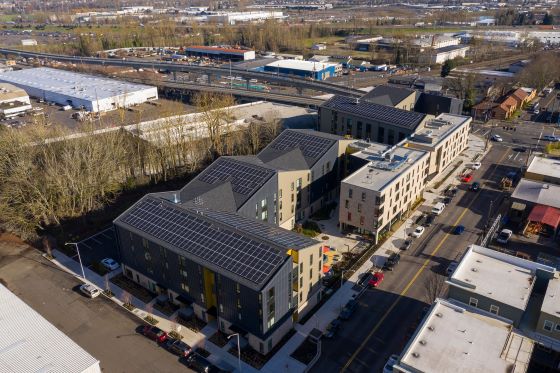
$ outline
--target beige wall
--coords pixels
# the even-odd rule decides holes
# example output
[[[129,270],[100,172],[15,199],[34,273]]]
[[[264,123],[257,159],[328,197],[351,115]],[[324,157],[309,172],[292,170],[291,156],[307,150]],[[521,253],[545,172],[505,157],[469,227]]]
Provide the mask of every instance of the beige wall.
[[[546,336],[560,341],[560,318],[541,312],[538,320],[536,328],[536,332],[542,334]],[[545,321],[548,321],[552,323],[550,332],[544,328]],[[557,325],[559,329],[556,330]]]
[[[416,92],[412,92],[409,96],[396,105],[394,107],[405,110],[412,111],[413,111],[415,105],[416,99]]]
[[[429,159],[429,155],[427,152],[424,156],[382,190],[377,191],[343,182],[341,185],[339,219],[341,223],[365,230],[373,233],[381,231],[385,227],[400,214],[408,210],[412,205],[422,194],[425,184]],[[376,204],[376,196],[385,200],[379,205]],[[352,197],[350,198],[350,189],[352,189]]]
[[[303,316],[307,312],[317,303],[317,296],[320,292],[322,273],[322,244],[319,244],[300,250],[293,256],[292,287],[294,297],[297,297],[297,303],[295,298],[291,303],[296,304],[299,316]]]

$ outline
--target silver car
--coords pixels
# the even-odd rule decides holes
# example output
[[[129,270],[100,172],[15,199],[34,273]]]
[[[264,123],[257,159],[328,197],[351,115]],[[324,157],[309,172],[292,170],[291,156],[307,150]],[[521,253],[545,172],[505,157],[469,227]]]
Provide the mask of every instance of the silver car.
[[[96,287],[90,284],[84,284],[80,286],[80,291],[84,294],[91,298],[95,298],[101,294],[101,291]]]

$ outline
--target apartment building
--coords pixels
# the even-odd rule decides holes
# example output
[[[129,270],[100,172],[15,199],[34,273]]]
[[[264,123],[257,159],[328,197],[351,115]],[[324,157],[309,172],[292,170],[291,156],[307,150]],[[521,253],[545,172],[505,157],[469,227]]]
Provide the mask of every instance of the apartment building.
[[[409,372],[426,373],[453,372],[457,373],[478,372],[509,373],[525,373],[528,368],[534,347],[534,342],[514,329],[510,321],[485,311],[450,300],[437,299],[431,307],[428,313],[404,349],[393,368],[393,372],[411,373]]]
[[[263,354],[268,353],[293,326],[293,322],[310,310],[321,299],[320,284],[322,264],[322,245],[315,240],[233,212],[217,211],[171,200],[172,194],[159,193],[146,195],[116,219],[114,225],[119,247],[120,258],[124,275],[155,293],[165,295],[174,303],[192,308],[197,317],[206,321],[216,320],[220,330],[226,333],[240,333],[254,349]]]
[[[319,111],[319,131],[360,139],[364,139],[390,145],[397,144],[423,127],[426,122],[434,116],[384,105],[365,100],[335,95],[320,106]]]
[[[339,220],[342,229],[352,229],[364,234],[370,234],[376,243],[380,233],[389,229],[394,222],[401,217],[404,212],[408,211],[422,194],[428,173],[430,155],[427,151],[417,150],[400,146],[388,146],[383,144],[362,142],[356,142],[349,147],[355,151],[348,162],[357,170],[341,181],[340,196]]]
[[[527,309],[530,298],[535,286],[546,285],[550,279],[554,278],[555,272],[554,268],[538,263],[526,260],[476,245],[471,245],[467,251],[456,269],[446,282],[449,286],[449,298],[471,306],[511,320],[514,326],[519,326],[522,318]]]
[[[434,119],[427,121],[423,128],[412,135],[407,140],[405,146],[415,149],[427,151],[430,153],[430,158],[428,176],[435,176],[443,170],[460,154],[467,148],[468,142],[468,136],[472,119],[471,117],[449,114],[441,114]]]
[[[346,147],[351,141],[338,136],[309,130],[285,130],[256,156],[221,157],[210,165],[195,178],[179,191],[169,197],[185,204],[217,210],[233,211],[250,218],[262,221],[288,229],[294,228],[295,224],[308,218],[323,206],[338,197],[339,190],[338,183],[342,177],[341,159],[344,155]]]

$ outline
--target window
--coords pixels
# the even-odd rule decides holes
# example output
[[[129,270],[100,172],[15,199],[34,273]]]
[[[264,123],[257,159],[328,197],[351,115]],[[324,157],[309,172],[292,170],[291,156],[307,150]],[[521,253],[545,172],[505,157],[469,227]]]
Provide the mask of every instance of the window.
[[[552,331],[552,329],[554,325],[555,324],[550,321],[546,320],[544,322],[543,329],[548,331]]]
[[[302,286],[303,288],[303,277],[300,277],[299,282],[300,289]]]
[[[310,265],[314,264],[313,263],[313,254],[311,254],[310,257]]]
[[[475,307],[477,307],[478,301],[478,299],[470,297],[469,301],[469,305]]]
[[[188,292],[189,292],[189,288],[185,283],[181,283],[181,287],[183,291]]]
[[[362,196],[361,199],[362,201],[366,201],[366,193],[364,192],[362,192]]]
[[[327,172],[330,171],[331,167],[330,162],[327,162],[326,165],[326,170]]]
[[[498,315],[499,309],[499,307],[494,305],[491,305],[490,308],[490,312],[494,314]]]
[[[560,331],[560,324],[556,324],[555,328],[555,332],[556,330],[557,332]]]
[[[299,269],[299,273],[302,273],[303,271],[303,263],[300,263]]]
[[[313,268],[310,268],[309,277],[311,280],[313,276]]]
[[[360,225],[364,226],[363,225],[365,224],[365,220],[364,216],[361,216],[360,219]]]
[[[348,198],[349,198],[351,199],[353,194],[353,190],[351,189],[349,189],[348,192]]]
[[[302,182],[302,178],[298,178],[296,181],[296,188],[299,189],[301,188]]]
[[[279,198],[282,198],[282,189],[280,189],[279,192]]]
[[[142,241],[143,246],[146,250],[149,246],[149,244],[147,239],[143,238]]]
[[[362,204],[359,203],[358,206],[358,212],[362,212]]]
[[[349,200],[345,200],[345,208],[348,209],[349,207]]]
[[[291,190],[294,191],[294,184],[292,181],[291,186]]]
[[[352,213],[348,212],[347,219],[349,221],[353,220],[352,219],[351,214]]]
[[[239,294],[240,292],[240,284],[238,283],[236,283],[236,293]]]

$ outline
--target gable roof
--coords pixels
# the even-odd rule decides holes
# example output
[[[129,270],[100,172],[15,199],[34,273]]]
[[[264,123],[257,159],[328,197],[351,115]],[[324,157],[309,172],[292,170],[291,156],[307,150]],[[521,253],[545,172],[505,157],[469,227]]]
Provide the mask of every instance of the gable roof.
[[[321,107],[339,111],[354,115],[371,120],[375,120],[399,127],[413,130],[417,128],[422,122],[426,118],[425,114],[400,109],[367,101],[338,95],[336,95],[321,105]]]
[[[394,107],[400,103],[407,98],[416,93],[416,91],[408,88],[392,86],[388,85],[381,85],[374,88],[369,92],[366,95],[362,96],[362,99],[375,103]]]
[[[256,157],[269,166],[280,169],[297,170],[310,168],[329,151],[333,145],[343,138],[339,136],[311,130],[302,130],[288,129],[281,133],[264,149]]]
[[[287,253],[289,249],[301,249],[318,243],[317,241],[290,231],[231,213],[226,213],[203,209],[198,209],[170,202],[151,195],[146,195],[116,219],[115,224],[137,233],[216,272],[220,273],[255,290],[261,289],[284,263],[289,257]]]
[[[247,200],[277,173],[273,168],[266,165],[255,156],[228,157],[226,156],[219,158],[202,171],[198,176],[182,188],[179,193],[182,203],[194,202],[195,205],[203,205],[207,207],[222,210],[236,210],[242,206]]]

